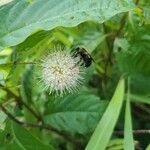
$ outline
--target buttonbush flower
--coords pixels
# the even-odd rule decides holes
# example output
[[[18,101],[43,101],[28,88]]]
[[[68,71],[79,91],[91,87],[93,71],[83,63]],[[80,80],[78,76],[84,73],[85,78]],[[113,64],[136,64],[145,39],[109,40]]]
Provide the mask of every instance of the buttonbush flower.
[[[47,88],[50,89],[50,93],[54,91],[57,95],[61,95],[67,91],[68,93],[72,92],[77,89],[80,84],[82,80],[81,73],[80,69],[81,69],[79,65],[78,66],[76,60],[72,57],[70,53],[65,51],[59,50],[57,51],[52,52],[46,56],[43,60],[42,67],[42,80]]]
[[[14,0],[0,0],[0,6],[8,3]]]

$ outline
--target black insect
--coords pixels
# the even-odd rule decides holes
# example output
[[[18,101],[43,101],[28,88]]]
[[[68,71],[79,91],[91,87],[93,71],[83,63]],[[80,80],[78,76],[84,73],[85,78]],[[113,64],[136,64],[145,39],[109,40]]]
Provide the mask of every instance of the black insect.
[[[72,50],[73,57],[75,58],[79,57],[78,65],[79,64],[82,66],[86,67],[86,68],[90,66],[91,65],[93,60],[90,54],[83,48],[78,47],[78,48]]]

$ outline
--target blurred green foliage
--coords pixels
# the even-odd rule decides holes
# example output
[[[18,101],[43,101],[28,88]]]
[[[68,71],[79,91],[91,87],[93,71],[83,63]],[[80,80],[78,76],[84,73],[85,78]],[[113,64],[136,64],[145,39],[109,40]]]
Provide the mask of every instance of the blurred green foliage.
[[[150,128],[150,46],[150,1],[148,0],[85,0],[22,0],[15,0],[7,4],[0,6],[0,106],[0,150],[35,150],[80,150],[84,149],[91,150],[101,150],[105,149],[112,150],[129,150],[128,148],[140,150],[149,149],[150,136],[149,132]],[[91,66],[85,69],[84,78],[84,82],[78,91],[72,94],[67,94],[62,97],[56,96],[45,90],[39,78],[40,74],[40,60],[49,53],[51,49],[58,44],[65,48],[69,51],[72,46],[83,46],[90,54],[94,60]],[[135,130],[135,134],[132,134],[132,130]]]

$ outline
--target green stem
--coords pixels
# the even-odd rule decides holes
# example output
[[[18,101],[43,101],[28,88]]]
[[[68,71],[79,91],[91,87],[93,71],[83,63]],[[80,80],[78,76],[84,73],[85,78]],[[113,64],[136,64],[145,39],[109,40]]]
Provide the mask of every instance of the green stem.
[[[21,65],[32,64],[39,64],[35,62],[19,62],[13,61],[15,62],[3,63],[5,64],[0,64],[0,66],[11,65],[19,65],[17,64]]]

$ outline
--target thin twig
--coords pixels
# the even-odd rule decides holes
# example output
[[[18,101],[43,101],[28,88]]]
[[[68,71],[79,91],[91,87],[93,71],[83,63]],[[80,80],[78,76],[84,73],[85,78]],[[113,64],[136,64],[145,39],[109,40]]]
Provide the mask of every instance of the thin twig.
[[[150,129],[140,129],[138,130],[133,130],[132,133],[136,135],[137,134],[150,134]],[[124,133],[124,131],[114,131],[114,134],[119,135],[123,135]]]

